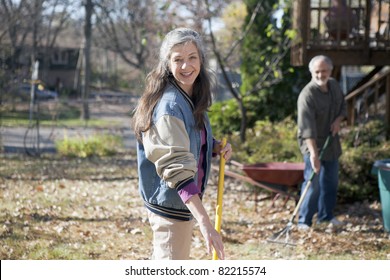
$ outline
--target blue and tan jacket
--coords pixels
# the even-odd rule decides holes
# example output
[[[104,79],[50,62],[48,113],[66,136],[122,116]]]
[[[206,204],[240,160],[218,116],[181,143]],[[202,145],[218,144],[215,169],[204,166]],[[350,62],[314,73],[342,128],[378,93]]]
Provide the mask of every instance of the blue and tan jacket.
[[[146,207],[151,211],[157,214],[170,218],[182,220],[188,220],[192,219],[192,215],[180,197],[178,191],[192,181],[197,182],[197,172],[198,162],[201,151],[201,131],[196,127],[193,112],[194,106],[189,96],[176,85],[172,82],[169,82],[164,93],[154,109],[152,127],[142,135],[142,143],[138,142],[137,146],[139,185],[139,190]],[[213,143],[212,133],[208,117],[205,115],[205,122],[207,149],[204,159],[204,165],[205,175],[201,189],[202,193],[204,192],[210,172]]]

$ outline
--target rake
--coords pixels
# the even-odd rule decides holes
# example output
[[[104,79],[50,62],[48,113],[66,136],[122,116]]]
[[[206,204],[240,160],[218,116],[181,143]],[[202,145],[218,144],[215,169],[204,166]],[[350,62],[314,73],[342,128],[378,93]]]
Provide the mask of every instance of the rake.
[[[223,194],[224,188],[224,179],[225,165],[225,161],[224,154],[221,154],[220,156],[219,175],[218,186],[217,201],[215,223],[215,228],[218,233],[221,233],[222,213]],[[218,260],[218,258],[217,254],[215,250],[213,250],[213,260]],[[227,142],[226,138],[222,138],[222,147],[226,147],[225,146]]]
[[[307,182],[303,192],[294,210],[290,219],[287,224],[288,225],[278,232],[274,233],[272,236],[267,239],[267,242],[274,243],[282,244],[286,246],[288,245],[292,246],[296,246],[296,244],[292,242],[289,241],[291,227],[301,205],[305,197],[312,182],[312,181],[316,174],[313,170],[309,179]],[[327,138],[322,149],[321,150],[319,158],[321,160],[325,151],[329,145],[332,137],[331,133]],[[283,239],[283,235],[284,237],[284,242]]]

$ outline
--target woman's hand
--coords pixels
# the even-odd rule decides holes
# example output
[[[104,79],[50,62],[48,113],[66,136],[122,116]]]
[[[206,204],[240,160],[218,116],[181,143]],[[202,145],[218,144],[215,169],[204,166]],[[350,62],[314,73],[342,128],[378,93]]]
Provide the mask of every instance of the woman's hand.
[[[224,248],[221,235],[218,233],[212,225],[204,207],[198,195],[193,195],[186,203],[186,205],[193,215],[198,222],[201,232],[205,240],[207,249],[209,254],[212,254],[212,249],[214,248],[216,252],[219,259],[221,260],[225,259]]]
[[[213,248],[216,252],[219,260],[224,260],[225,257],[224,252],[224,248],[221,236],[220,235],[214,228],[211,224],[209,220],[204,222],[199,222],[199,224],[200,230],[205,240],[208,252],[211,256],[213,252]]]
[[[217,154],[222,154],[224,155],[224,159],[228,162],[232,155],[232,149],[231,144],[227,142],[225,146],[226,147],[222,147],[222,142],[216,140],[214,143],[213,152]]]

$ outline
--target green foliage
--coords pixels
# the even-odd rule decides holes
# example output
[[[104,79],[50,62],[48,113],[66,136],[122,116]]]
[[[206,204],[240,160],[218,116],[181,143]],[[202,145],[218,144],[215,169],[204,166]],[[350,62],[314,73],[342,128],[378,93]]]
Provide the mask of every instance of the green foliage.
[[[267,0],[263,2],[260,13],[258,14],[250,31],[243,41],[241,70],[242,74],[242,83],[241,92],[245,101],[245,106],[255,107],[256,120],[268,118],[272,121],[278,121],[282,120],[288,116],[295,116],[296,110],[296,101],[299,94],[300,90],[309,79],[306,69],[300,68],[292,68],[290,64],[290,58],[289,43],[294,33],[290,28],[290,11],[289,6],[281,6],[278,0]],[[251,0],[247,0],[248,15],[246,21],[248,23],[251,15],[258,1]],[[280,26],[276,21],[274,14],[281,9],[283,9],[283,15],[280,20]],[[254,123],[249,116],[248,128],[252,126]],[[249,112],[253,111],[248,109]]]
[[[234,133],[229,140],[232,144],[234,149],[234,159],[242,163],[276,162],[280,161],[293,162],[301,162],[302,158],[296,140],[297,131],[296,124],[290,117],[278,123],[274,123],[268,120],[261,121],[257,121],[253,129],[248,130],[247,135],[247,141],[241,145],[238,133]]]
[[[70,139],[65,136],[63,140],[57,141],[56,144],[57,152],[61,155],[71,157],[87,158],[88,157],[97,156],[101,157],[106,156],[111,156],[117,153],[123,145],[121,138],[119,136],[109,135],[95,135],[88,138],[84,137],[79,137]]]
[[[249,95],[244,98],[244,105],[246,109],[247,125],[249,129],[256,129],[255,126],[257,122],[261,122],[262,119],[266,119],[272,121],[278,121],[287,118],[296,119],[296,97],[292,97],[293,94],[282,90],[284,86],[283,84],[276,86],[279,94],[272,95],[268,95],[268,91],[264,90],[259,92],[259,95]],[[209,115],[213,130],[214,135],[218,136],[223,135],[228,135],[240,131],[241,119],[240,111],[237,102],[233,99],[214,103],[210,110]],[[250,131],[246,135],[250,137]]]
[[[209,116],[213,131],[213,135],[218,138],[223,135],[228,135],[235,131],[239,131],[240,127],[240,120],[241,118],[237,102],[233,99],[231,99],[226,101],[214,103],[210,109]]]
[[[354,127],[347,133],[343,135],[344,139],[344,144],[348,147],[358,147],[364,145],[371,147],[379,146],[386,141],[386,127],[383,121],[379,120],[372,120],[367,123],[358,125]]]
[[[340,190],[341,198],[346,201],[358,201],[379,199],[378,184],[376,176],[372,175],[371,171],[374,163],[378,160],[390,158],[390,141],[386,141],[385,136],[385,124],[381,121],[375,120],[363,125],[359,126],[352,129],[347,133],[342,136],[343,154],[340,160]]]

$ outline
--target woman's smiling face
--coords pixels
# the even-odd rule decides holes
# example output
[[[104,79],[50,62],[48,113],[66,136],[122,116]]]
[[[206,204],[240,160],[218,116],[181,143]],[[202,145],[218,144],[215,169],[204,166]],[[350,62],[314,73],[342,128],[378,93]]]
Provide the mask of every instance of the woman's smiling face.
[[[198,50],[196,46],[193,42],[189,42],[174,46],[171,50],[171,54],[169,62],[169,66],[172,73],[179,86],[191,97],[192,93],[193,85],[200,72],[201,63]]]

